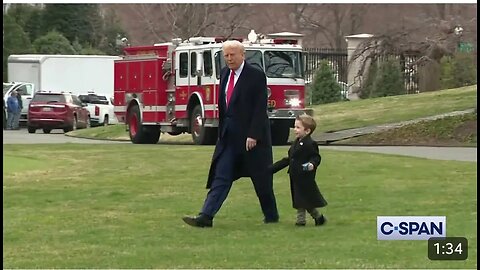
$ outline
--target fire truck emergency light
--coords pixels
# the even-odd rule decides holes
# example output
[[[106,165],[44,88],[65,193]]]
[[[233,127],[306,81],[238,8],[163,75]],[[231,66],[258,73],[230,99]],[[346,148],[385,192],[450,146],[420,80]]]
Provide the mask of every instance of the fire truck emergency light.
[[[251,43],[255,43],[257,40],[258,36],[253,29],[252,29],[248,35],[248,37],[247,35],[248,39]]]

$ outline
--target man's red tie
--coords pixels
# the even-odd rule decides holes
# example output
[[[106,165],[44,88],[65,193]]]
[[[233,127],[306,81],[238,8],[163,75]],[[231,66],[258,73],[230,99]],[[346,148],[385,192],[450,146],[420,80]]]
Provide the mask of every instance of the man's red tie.
[[[231,69],[229,81],[227,89],[227,107],[229,103],[233,92],[234,86],[234,78],[235,72],[232,70]]]

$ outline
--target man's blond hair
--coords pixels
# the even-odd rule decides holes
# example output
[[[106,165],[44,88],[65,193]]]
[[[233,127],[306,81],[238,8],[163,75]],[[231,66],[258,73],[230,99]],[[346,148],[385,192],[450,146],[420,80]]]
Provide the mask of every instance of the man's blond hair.
[[[297,116],[296,119],[297,120],[301,122],[305,129],[310,129],[310,134],[313,133],[316,128],[316,122],[312,116],[306,114],[302,114]]]
[[[245,50],[245,49],[243,44],[237,40],[228,40],[224,42],[223,41],[222,49],[224,49],[228,47],[236,48],[240,49],[244,54]]]

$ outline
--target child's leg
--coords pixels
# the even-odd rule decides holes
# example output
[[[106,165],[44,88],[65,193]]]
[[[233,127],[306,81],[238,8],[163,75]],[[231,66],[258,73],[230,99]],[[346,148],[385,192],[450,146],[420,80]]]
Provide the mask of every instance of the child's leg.
[[[304,226],[306,223],[306,210],[304,209],[299,208],[298,210],[297,208],[297,220],[295,224],[295,225],[300,226]]]
[[[311,208],[313,209],[307,209],[308,213],[312,216],[312,218],[316,219],[320,217],[323,214],[319,213],[319,211],[315,208]]]
[[[323,214],[322,214],[315,208],[311,209],[309,209],[307,210],[312,217],[315,221],[315,226],[319,226],[322,225],[326,222],[326,219]]]

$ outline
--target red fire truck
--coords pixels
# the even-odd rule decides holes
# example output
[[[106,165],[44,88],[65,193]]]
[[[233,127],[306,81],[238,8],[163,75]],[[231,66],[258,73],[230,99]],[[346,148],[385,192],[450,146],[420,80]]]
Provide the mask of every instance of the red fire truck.
[[[225,39],[214,37],[194,37],[182,42],[180,39],[174,39],[170,42],[147,46],[125,47],[124,57],[114,62],[114,99],[115,113],[120,122],[125,122],[132,143],[156,144],[162,132],[174,135],[190,133],[195,144],[212,144],[216,143],[219,116],[218,105],[220,70],[226,65],[222,53],[222,43]],[[267,78],[268,104],[268,114],[271,121],[272,141],[275,145],[287,143],[290,130],[293,125],[295,117],[305,111],[305,103],[304,59],[301,46],[298,39],[286,38],[265,38],[259,39],[257,35],[249,35],[249,40],[242,40],[246,51],[245,55],[246,61],[264,70]]]

